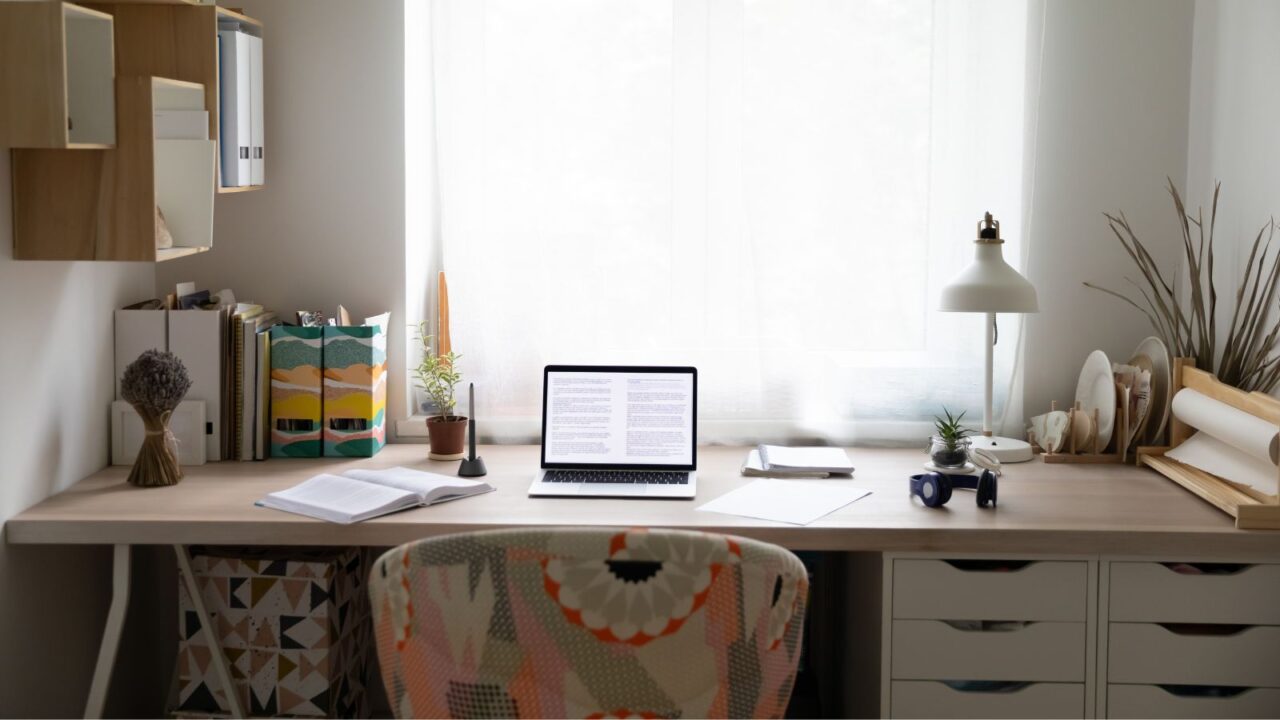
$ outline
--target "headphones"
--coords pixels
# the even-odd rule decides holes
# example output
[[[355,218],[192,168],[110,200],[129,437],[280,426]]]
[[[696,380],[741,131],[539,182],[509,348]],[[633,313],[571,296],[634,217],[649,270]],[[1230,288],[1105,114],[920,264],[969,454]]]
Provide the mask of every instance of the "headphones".
[[[971,451],[974,463],[982,468],[981,475],[952,475],[936,472],[913,475],[910,479],[910,495],[919,497],[925,506],[935,508],[944,506],[950,499],[954,488],[975,490],[977,494],[976,503],[979,508],[995,507],[997,503],[998,477],[1001,472],[999,460],[983,449],[975,449]]]

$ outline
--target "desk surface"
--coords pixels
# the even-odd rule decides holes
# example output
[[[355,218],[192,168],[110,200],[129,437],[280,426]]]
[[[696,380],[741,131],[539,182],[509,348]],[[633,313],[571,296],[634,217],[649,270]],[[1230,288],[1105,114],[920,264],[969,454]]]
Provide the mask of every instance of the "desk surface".
[[[412,510],[353,525],[336,525],[254,506],[252,502],[322,471],[337,472],[352,466],[382,467],[403,466],[453,474],[457,464],[427,461],[425,445],[390,445],[374,458],[361,460],[276,459],[265,462],[221,462],[190,468],[181,484],[166,488],[133,488],[126,483],[127,467],[107,468],[7,521],[9,543],[358,545],[389,546],[431,535],[508,526],[584,525],[673,527],[726,532],[777,543],[793,549],[1149,555],[1273,559],[1280,557],[1280,531],[1239,531],[1228,517],[1151,470],[1117,465],[1047,465],[1037,461],[1008,466],[1000,485],[998,510],[978,510],[970,492],[958,492],[946,509],[930,510],[908,496],[905,476],[918,471],[925,454],[915,450],[850,449],[857,471],[854,479],[808,482],[853,482],[873,494],[804,527],[698,511],[697,506],[749,481],[737,472],[746,450],[711,446],[699,450],[698,497],[692,501],[668,500],[527,498],[526,492],[539,460],[536,446],[491,446],[482,448],[494,493],[437,506]]]

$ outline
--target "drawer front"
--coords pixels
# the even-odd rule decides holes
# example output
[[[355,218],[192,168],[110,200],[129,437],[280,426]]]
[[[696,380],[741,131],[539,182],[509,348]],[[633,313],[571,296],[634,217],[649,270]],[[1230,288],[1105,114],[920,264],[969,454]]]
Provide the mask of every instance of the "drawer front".
[[[896,559],[893,570],[893,617],[900,619],[941,619],[1084,622],[1087,614],[1088,563],[1075,561],[1048,561],[1032,562],[1016,570],[995,570],[957,567],[943,560],[921,559]]]
[[[1280,717],[1280,689],[1264,688],[1252,688],[1231,697],[1201,697],[1176,694],[1159,686],[1149,685],[1113,685],[1108,685],[1107,698],[1107,717],[1114,718],[1270,718]]]
[[[1280,624],[1280,565],[1248,565],[1233,574],[1181,574],[1158,562],[1113,562],[1110,566],[1109,618],[1114,622],[1136,622],[1272,624]]]
[[[941,682],[923,681],[896,681],[891,684],[891,718],[1084,718],[1085,692],[1083,684],[1034,683],[1012,691],[980,692],[957,690]]]
[[[896,620],[892,626],[892,678],[896,680],[980,680],[1075,683],[1085,681],[1086,627],[1084,623],[1033,623],[1014,630],[1000,631],[974,631],[958,629],[942,621],[924,620]]]
[[[1108,651],[1108,678],[1110,682],[1133,684],[1175,684],[1280,687],[1280,627],[1252,626],[1231,635],[1206,635],[1180,634],[1161,625],[1136,623],[1114,623],[1109,626]]]

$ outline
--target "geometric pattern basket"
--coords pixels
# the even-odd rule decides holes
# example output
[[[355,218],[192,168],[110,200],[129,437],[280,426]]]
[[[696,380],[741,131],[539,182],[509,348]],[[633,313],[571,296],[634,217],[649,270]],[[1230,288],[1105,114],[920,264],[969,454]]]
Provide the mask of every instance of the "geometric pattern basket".
[[[367,686],[372,640],[365,553],[357,548],[334,549],[191,548],[191,569],[225,654],[242,709],[252,717],[369,717]],[[182,716],[224,717],[227,712],[224,692],[211,661],[211,653],[184,583],[179,579],[179,642],[177,662],[179,690],[175,714]]]

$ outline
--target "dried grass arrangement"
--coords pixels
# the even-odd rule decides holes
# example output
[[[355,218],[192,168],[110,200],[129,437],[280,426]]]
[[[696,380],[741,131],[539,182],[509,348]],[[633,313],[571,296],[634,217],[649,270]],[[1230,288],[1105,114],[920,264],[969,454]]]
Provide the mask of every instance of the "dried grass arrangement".
[[[1179,217],[1187,274],[1186,307],[1180,302],[1173,282],[1178,276],[1163,274],[1146,248],[1137,238],[1126,216],[1104,213],[1111,230],[1142,274],[1145,284],[1125,277],[1141,296],[1142,303],[1123,293],[1085,282],[1085,286],[1115,296],[1144,313],[1174,357],[1195,357],[1197,367],[1214,371],[1220,381],[1246,391],[1271,391],[1280,381],[1280,357],[1271,353],[1280,334],[1280,322],[1272,319],[1280,277],[1280,250],[1271,252],[1276,225],[1273,217],[1258,231],[1235,294],[1235,304],[1225,339],[1219,353],[1217,319],[1218,294],[1214,284],[1214,231],[1221,183],[1216,185],[1207,226],[1200,207],[1195,216],[1189,214],[1171,178],[1167,186]]]
[[[128,479],[132,485],[148,487],[175,485],[183,476],[178,460],[177,440],[168,425],[171,414],[185,396],[192,383],[181,360],[172,353],[149,349],[127,366],[121,380],[121,397],[133,406],[144,423],[145,436]]]

